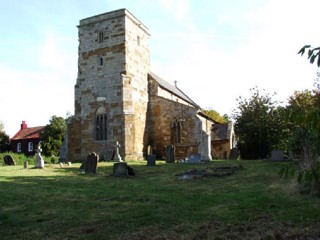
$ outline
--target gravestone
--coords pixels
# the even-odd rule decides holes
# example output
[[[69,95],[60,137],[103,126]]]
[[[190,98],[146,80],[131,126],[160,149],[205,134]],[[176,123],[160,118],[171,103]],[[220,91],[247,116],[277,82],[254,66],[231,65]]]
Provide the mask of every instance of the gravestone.
[[[156,164],[156,154],[150,154],[152,155],[148,155],[147,158],[147,166],[155,166]]]
[[[42,150],[40,144],[38,144],[36,151],[37,152],[35,162],[35,168],[43,168],[44,166],[44,161],[42,155],[41,157],[41,152]]]
[[[230,151],[229,159],[232,160],[238,160],[240,153],[238,148],[232,148]]]
[[[88,174],[96,174],[97,166],[99,158],[99,157],[95,152],[91,152],[93,153],[88,154],[85,166],[85,173]]]
[[[175,150],[173,145],[169,145],[165,147],[167,148],[165,150],[166,156],[166,163],[174,163],[175,159]]]
[[[67,158],[67,143],[68,145],[67,138],[67,132],[66,134],[65,132],[64,139],[61,146],[59,150],[59,163],[62,162],[66,162]]]
[[[191,154],[189,157],[188,162],[191,163],[201,163],[201,154]]]
[[[120,177],[127,177],[128,173],[127,167],[127,163],[125,162],[121,162],[117,163],[114,163],[113,170],[113,176]]]
[[[274,161],[280,161],[284,160],[284,154],[282,150],[273,150],[271,153],[271,160]]]
[[[10,155],[5,155],[4,158],[4,164],[7,165],[16,165],[16,164],[12,156]]]
[[[114,161],[117,162],[122,162],[122,159],[119,153],[119,149],[121,146],[118,141],[116,141],[115,146],[115,152]]]

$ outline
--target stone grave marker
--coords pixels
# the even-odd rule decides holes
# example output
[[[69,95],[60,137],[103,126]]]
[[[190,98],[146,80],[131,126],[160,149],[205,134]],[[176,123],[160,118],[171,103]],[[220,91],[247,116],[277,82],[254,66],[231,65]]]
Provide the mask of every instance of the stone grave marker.
[[[118,163],[114,163],[113,170],[113,176],[120,177],[127,177],[128,173],[127,164],[126,162],[120,162]]]
[[[44,166],[44,161],[42,155],[41,157],[41,152],[42,150],[40,144],[38,144],[36,152],[37,152],[35,162],[35,168],[43,168]]]
[[[167,148],[165,150],[166,154],[166,163],[174,163],[175,159],[175,150],[173,145],[169,145],[165,147]]]
[[[155,166],[156,164],[156,154],[151,154],[147,156],[147,166]]]
[[[189,157],[188,162],[191,163],[201,163],[201,154],[191,154]]]
[[[92,153],[88,154],[85,166],[85,173],[88,174],[96,174],[97,166],[99,158],[99,156],[94,152],[90,152]]]
[[[115,146],[115,152],[114,161],[117,162],[122,162],[122,159],[119,153],[119,149],[121,146],[118,141],[116,141]]]
[[[283,161],[284,159],[284,154],[282,150],[273,150],[271,153],[271,160],[274,161]]]
[[[15,161],[11,155],[5,155],[4,158],[4,164],[7,165],[16,165]]]
[[[232,160],[237,160],[239,157],[240,153],[238,148],[232,148],[230,152],[229,159]]]

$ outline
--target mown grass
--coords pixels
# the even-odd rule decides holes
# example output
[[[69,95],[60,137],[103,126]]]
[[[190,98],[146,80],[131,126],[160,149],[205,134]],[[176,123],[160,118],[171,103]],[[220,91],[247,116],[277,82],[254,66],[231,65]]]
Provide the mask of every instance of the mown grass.
[[[35,169],[30,166],[25,170],[22,165],[14,166],[0,166],[0,227],[1,239],[204,239],[218,239],[219,235],[225,234],[226,226],[239,226],[244,223],[252,224],[260,221],[267,222],[273,226],[284,224],[293,224],[299,228],[306,229],[320,222],[320,199],[314,196],[300,195],[295,180],[280,179],[278,173],[281,167],[292,163],[281,163],[262,161],[215,161],[209,164],[167,164],[158,161],[155,167],[145,166],[147,162],[128,162],[137,172],[136,177],[120,178],[112,177],[113,162],[100,162],[97,175],[85,175],[79,171],[80,164],[75,164],[61,168],[58,164],[47,164],[44,169]],[[244,166],[242,170],[237,171],[234,175],[225,177],[210,177],[193,180],[179,180],[174,175],[192,169],[204,169],[216,166],[240,165]],[[220,232],[209,227],[211,222],[219,223]],[[206,225],[206,234],[197,236],[197,232],[202,231]]]

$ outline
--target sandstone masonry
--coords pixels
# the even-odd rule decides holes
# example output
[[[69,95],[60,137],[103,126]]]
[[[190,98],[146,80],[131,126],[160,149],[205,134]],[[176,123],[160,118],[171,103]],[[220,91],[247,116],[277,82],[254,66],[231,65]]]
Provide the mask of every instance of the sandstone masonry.
[[[171,144],[176,147],[176,152],[179,157],[184,157],[192,153],[200,153],[206,160],[211,158],[211,141],[210,137],[211,127],[214,121],[202,113],[200,108],[186,95],[178,88],[166,82],[156,75],[150,72],[149,31],[143,24],[126,9],[122,9],[106,13],[81,20],[78,27],[79,35],[78,77],[75,87],[75,112],[68,125],[68,161],[75,161],[83,160],[91,151],[99,154],[101,159],[107,156],[114,148],[115,140],[121,144],[120,153],[124,160],[135,160],[144,159],[147,147],[152,146],[159,159],[164,157],[164,147]]]

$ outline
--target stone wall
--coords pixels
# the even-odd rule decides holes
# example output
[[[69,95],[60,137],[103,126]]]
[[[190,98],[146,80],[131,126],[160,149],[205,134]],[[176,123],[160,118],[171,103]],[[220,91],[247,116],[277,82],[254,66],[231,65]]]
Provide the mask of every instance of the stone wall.
[[[148,117],[149,115],[148,130],[150,135],[148,144],[152,146],[156,154],[158,159],[165,157],[164,147],[168,145],[174,145],[176,150],[176,159],[184,158],[193,153],[200,153],[204,159],[211,159],[211,142],[210,144],[211,121],[198,114],[199,110],[196,106],[189,105],[179,103],[184,100],[177,98],[175,102],[162,96],[163,90],[160,97],[158,94],[159,84],[151,78],[149,78],[149,89],[150,95]],[[173,125],[176,119],[181,123],[181,143],[175,143],[173,139]]]
[[[120,153],[124,159],[138,159],[142,157],[144,134],[147,106],[147,76],[149,69],[149,53],[148,44],[149,34],[147,28],[134,17],[131,13],[124,9],[95,16],[81,20],[78,27],[79,35],[78,75],[75,87],[75,114],[68,127],[69,138],[68,151],[68,159],[72,161],[85,159],[88,153],[95,152],[101,155],[113,149],[115,140],[121,144]],[[94,140],[95,124],[95,115],[98,107],[103,107],[107,113],[107,139],[103,141]]]

